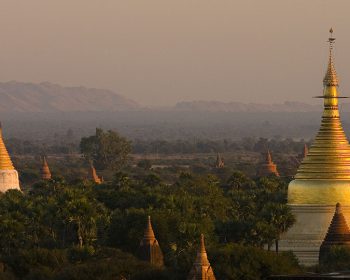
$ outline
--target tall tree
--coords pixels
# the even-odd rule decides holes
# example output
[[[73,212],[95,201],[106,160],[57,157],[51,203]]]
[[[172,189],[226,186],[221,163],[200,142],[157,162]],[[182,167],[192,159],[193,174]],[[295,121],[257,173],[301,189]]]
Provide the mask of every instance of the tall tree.
[[[81,139],[80,146],[81,151],[86,158],[93,161],[97,168],[104,169],[108,168],[113,169],[119,169],[127,161],[127,157],[131,150],[131,146],[130,141],[125,138],[121,136],[116,132],[111,130],[105,131],[99,128],[96,128],[96,134],[88,137],[84,137]]]

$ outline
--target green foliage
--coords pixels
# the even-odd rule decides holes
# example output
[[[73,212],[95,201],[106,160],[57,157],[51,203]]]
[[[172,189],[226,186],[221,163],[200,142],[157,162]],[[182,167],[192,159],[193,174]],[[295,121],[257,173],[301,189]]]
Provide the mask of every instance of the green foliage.
[[[273,253],[257,248],[248,246],[242,246],[237,244],[229,243],[230,244],[221,245],[208,251],[211,257],[211,265],[215,268],[214,272],[217,279],[245,279],[247,280],[264,279],[273,274],[297,274],[300,270],[296,259],[292,254],[286,253],[277,255]]]
[[[323,255],[320,260],[320,264],[319,269],[324,272],[345,271],[346,271],[350,270],[350,248],[348,248],[344,246],[331,246]]]
[[[99,185],[94,185],[77,180],[74,184],[70,184],[60,177],[34,184],[29,192],[10,191],[0,195],[0,256],[5,264],[7,274],[22,279],[120,279],[124,277],[132,279],[185,279],[192,265],[198,248],[199,234],[204,233],[208,249],[217,247],[217,250],[209,250],[209,258],[219,279],[234,279],[239,276],[243,279],[252,279],[279,272],[291,271],[297,267],[293,258],[284,255],[278,256],[271,252],[264,252],[260,248],[266,245],[270,247],[293,222],[293,217],[286,203],[286,183],[278,178],[261,178],[254,180],[239,172],[234,172],[227,182],[211,174],[200,175],[181,171],[174,182],[166,183],[159,172],[142,170],[134,175],[117,171],[112,181]],[[142,237],[148,215],[151,215],[153,227],[164,255],[167,270],[159,270],[136,259],[139,243]],[[238,242],[240,246],[229,243]],[[246,273],[248,278],[241,276]]]
[[[140,160],[137,164],[137,166],[146,170],[147,170],[151,169],[152,165],[152,162],[150,160],[146,159],[144,159]]]
[[[95,164],[98,169],[118,169],[126,163],[127,157],[131,150],[131,145],[129,141],[125,138],[121,136],[116,132],[111,130],[106,131],[106,132],[99,128],[96,128],[96,134],[89,137],[82,137],[80,144],[80,148],[83,155],[89,160],[93,160]]]

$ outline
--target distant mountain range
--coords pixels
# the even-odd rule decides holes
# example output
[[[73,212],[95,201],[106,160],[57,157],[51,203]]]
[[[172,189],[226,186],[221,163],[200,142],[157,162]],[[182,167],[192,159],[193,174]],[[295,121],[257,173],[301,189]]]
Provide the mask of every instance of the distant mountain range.
[[[81,87],[67,87],[47,82],[39,83],[28,83],[12,81],[10,82],[0,82],[0,113],[39,113],[82,112],[104,112],[127,111],[166,111],[177,112],[181,111],[198,112],[317,112],[322,110],[322,105],[311,105],[306,103],[285,101],[284,103],[268,104],[233,102],[207,101],[189,101],[179,102],[173,106],[165,107],[161,108],[157,107],[145,107],[140,105],[136,102],[110,90]],[[341,104],[341,111],[350,112],[350,103],[345,103]]]
[[[12,81],[0,83],[0,112],[85,112],[112,111],[135,110],[141,108],[136,102],[126,98],[114,92],[109,90],[80,87],[65,87],[47,82],[37,84]]]
[[[224,112],[310,112],[319,111],[323,108],[319,105],[312,105],[304,103],[298,102],[286,102],[278,104],[266,104],[252,103],[230,102],[227,103],[218,101],[193,101],[189,102],[180,102],[175,105],[174,109],[178,110],[187,111],[191,111]]]

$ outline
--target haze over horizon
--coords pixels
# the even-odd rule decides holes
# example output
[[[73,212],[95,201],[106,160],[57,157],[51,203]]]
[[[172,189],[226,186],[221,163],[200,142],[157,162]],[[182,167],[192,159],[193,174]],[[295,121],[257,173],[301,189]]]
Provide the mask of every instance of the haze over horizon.
[[[286,101],[315,102],[311,97],[322,93],[322,80],[326,66],[328,53],[327,39],[330,26],[334,27],[334,35],[337,39],[335,49],[335,64],[340,80],[340,90],[342,95],[350,95],[350,51],[350,39],[347,35],[350,22],[348,15],[350,5],[349,1],[279,1],[275,0],[261,1],[188,1],[183,0],[175,1],[154,0],[144,1],[117,1],[55,0],[51,1],[35,0],[24,2],[9,0],[1,0],[0,33],[2,37],[0,57],[0,82],[14,80],[35,83],[45,81],[70,86],[81,86],[110,89],[145,106],[168,106],[180,101],[209,100],[266,103],[278,103]]]

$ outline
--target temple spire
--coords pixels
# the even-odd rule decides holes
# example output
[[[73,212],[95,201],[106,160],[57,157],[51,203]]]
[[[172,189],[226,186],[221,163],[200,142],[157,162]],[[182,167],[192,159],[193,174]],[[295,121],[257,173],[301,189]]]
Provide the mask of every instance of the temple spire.
[[[152,225],[151,221],[151,217],[149,216],[148,216],[146,229],[145,230],[144,235],[144,239],[151,240],[151,241],[155,240],[155,236]]]
[[[148,215],[147,224],[144,233],[143,239],[141,240],[139,248],[138,255],[141,259],[148,262],[153,265],[160,267],[164,266],[163,254],[154,233],[151,221],[151,217],[149,216]]]
[[[320,261],[327,258],[327,255],[333,246],[350,248],[350,232],[342,210],[340,203],[337,203],[334,215],[330,224],[326,235],[322,244],[321,244],[319,257]]]
[[[270,152],[268,148],[266,151],[265,158],[265,160],[261,163],[260,164],[257,174],[259,176],[267,176],[274,175],[278,177],[279,177],[279,175],[276,164],[272,161],[272,157]]]
[[[272,163],[272,159],[271,154],[269,150],[270,149],[267,149],[266,156],[266,162],[267,164],[271,164]]]
[[[14,170],[14,167],[11,159],[6,148],[5,144],[3,140],[2,133],[2,126],[0,121],[0,170]]]
[[[0,123],[0,192],[5,192],[10,189],[16,189],[20,190],[18,174],[13,165],[12,161],[6,148],[5,144],[3,140],[1,121]]]
[[[306,143],[305,142],[302,156],[302,158],[305,158],[307,156],[308,152],[308,147]]]
[[[51,174],[46,158],[46,156],[43,156],[42,159],[42,165],[40,171],[42,181],[43,180],[50,180],[51,178]]]
[[[204,236],[205,235],[201,234],[200,239],[200,247],[197,253],[197,256],[187,279],[190,280],[215,280],[215,278],[213,270],[209,262],[207,255],[206,249],[205,247]]]
[[[101,184],[102,183],[102,179],[98,176],[95,168],[92,161],[90,163],[89,175],[89,179],[93,181],[93,182],[97,184]]]
[[[321,126],[309,150],[307,155],[302,162],[298,169],[295,179],[300,180],[317,180],[316,186],[320,186],[323,182],[327,186],[334,188],[334,179],[340,184],[346,180],[350,180],[350,148],[348,140],[343,130],[340,118],[338,106],[338,100],[345,97],[339,97],[338,87],[339,83],[334,65],[333,50],[335,39],[333,36],[333,29],[331,28],[328,40],[329,46],[329,60],[325,76],[323,80],[323,95],[318,97],[324,99],[324,108],[322,118]],[[332,190],[331,195],[325,195],[321,197],[326,201],[340,194],[339,190],[336,192]],[[332,203],[348,201],[348,195],[339,195],[339,197],[333,200]],[[299,196],[305,202],[305,198],[311,202],[311,194]],[[295,203],[296,201],[289,196],[289,203]],[[294,193],[293,188],[289,188],[289,193]],[[305,184],[301,181],[298,181],[298,184]],[[306,183],[310,186],[310,182],[303,181]],[[327,182],[324,180],[332,180],[332,182]],[[319,188],[324,191],[327,188]],[[307,190],[312,190],[312,188],[308,187]]]
[[[224,165],[224,161],[219,152],[218,154],[217,152],[217,156],[215,166],[217,169],[223,168],[225,164]]]
[[[329,44],[329,58],[327,70],[325,76],[323,80],[323,85],[326,86],[338,86],[339,84],[334,64],[333,55],[333,47],[335,42],[335,38],[333,36],[333,29],[331,28],[329,32],[330,32],[330,36],[328,40]]]

